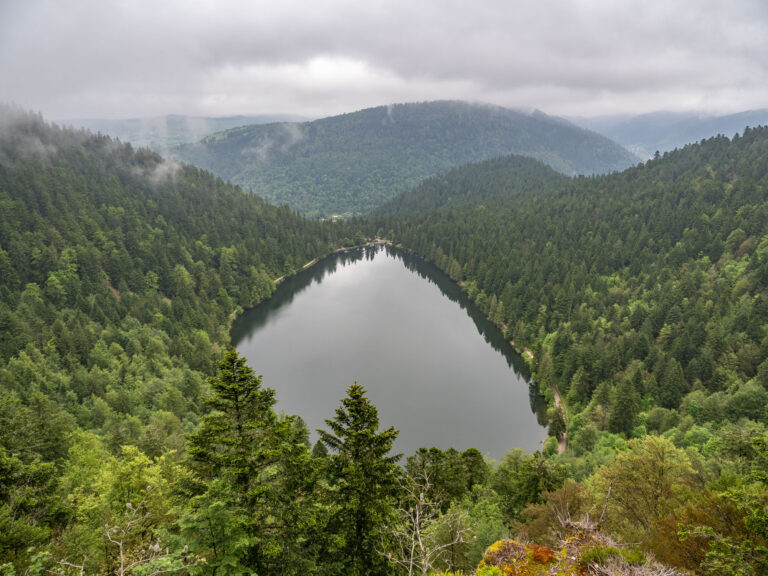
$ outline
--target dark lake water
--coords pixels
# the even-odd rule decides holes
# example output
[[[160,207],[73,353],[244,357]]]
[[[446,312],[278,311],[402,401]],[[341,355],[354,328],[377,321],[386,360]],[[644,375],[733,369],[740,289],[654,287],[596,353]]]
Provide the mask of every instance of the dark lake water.
[[[394,426],[401,432],[394,448],[408,456],[421,446],[463,450],[472,447],[497,460],[513,447],[532,452],[546,439],[545,404],[524,363],[494,325],[486,320],[451,280],[423,259],[388,247],[358,249],[331,257],[282,282],[272,298],[239,317],[232,328],[233,343],[257,374],[263,374],[263,385],[276,389],[277,410],[300,415],[313,432],[333,416],[347,387],[355,381],[364,386],[379,412],[380,428]]]

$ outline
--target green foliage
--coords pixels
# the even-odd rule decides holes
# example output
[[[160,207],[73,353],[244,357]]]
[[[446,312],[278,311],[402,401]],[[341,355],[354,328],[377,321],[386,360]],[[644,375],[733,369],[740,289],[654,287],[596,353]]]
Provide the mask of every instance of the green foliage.
[[[121,443],[143,441],[154,454],[179,445],[179,428],[191,423],[200,409],[198,398],[204,375],[212,373],[215,358],[228,341],[227,326],[236,305],[249,306],[271,295],[275,278],[290,272],[303,263],[330,252],[338,226],[307,222],[286,209],[278,209],[196,169],[166,160],[146,150],[136,150],[105,137],[48,126],[38,116],[2,109],[8,120],[0,137],[0,324],[5,336],[0,344],[0,390],[14,393],[24,406],[43,396],[66,410],[81,427],[96,428],[113,438],[112,445],[117,452]],[[145,432],[151,414],[161,409],[172,413],[180,420],[177,426],[168,415]],[[67,434],[52,434],[51,441],[63,442]]]
[[[328,216],[353,212],[366,212],[433,175],[459,165],[514,153],[537,158],[565,174],[607,172],[628,167],[638,159],[611,141],[561,120],[538,113],[528,115],[501,108],[457,102],[429,102],[378,107],[306,123],[279,123],[257,126],[246,126],[211,135],[197,144],[179,147],[176,151],[179,157],[253,191],[276,204],[285,203],[309,216]]]
[[[503,574],[502,570],[497,566],[484,566],[480,568],[475,572],[475,576],[502,576]]]
[[[292,272],[297,265],[327,253],[336,236],[335,227],[307,222],[285,209],[275,208],[196,169],[165,160],[145,150],[138,151],[105,137],[73,132],[46,125],[39,117],[4,109],[10,120],[0,139],[0,265],[0,325],[6,335],[0,346],[0,382],[5,390],[15,390],[24,401],[39,391],[67,406],[81,425],[91,425],[92,398],[109,399],[112,409],[119,413],[150,411],[173,401],[164,393],[178,387],[192,404],[176,403],[171,410],[181,418],[195,409],[196,391],[188,387],[201,377],[188,371],[211,373],[216,352],[227,340],[226,325],[236,305],[248,306],[269,296],[274,288],[273,278]],[[148,395],[142,389],[148,380],[158,384]]]
[[[334,512],[327,529],[341,538],[341,546],[337,553],[345,574],[357,575],[370,574],[386,574],[391,570],[385,559],[378,551],[382,546],[382,527],[390,521],[398,485],[398,469],[396,463],[401,455],[391,455],[392,444],[398,433],[393,427],[378,432],[379,422],[376,408],[366,398],[364,388],[356,383],[347,389],[347,395],[337,409],[335,418],[325,421],[331,431],[319,430],[320,438],[331,452],[329,459],[329,471],[333,489],[327,494]]]
[[[599,493],[606,495],[608,510],[613,513],[609,518],[617,531],[636,532],[644,536],[654,527],[654,523],[664,516],[668,510],[682,503],[689,494],[695,478],[695,472],[686,453],[677,448],[667,439],[655,436],[647,436],[641,439],[630,440],[628,450],[617,455],[615,461],[597,472],[594,481]]]
[[[534,377],[543,388],[556,384],[567,401],[569,418],[584,417],[569,439],[576,454],[583,454],[595,447],[595,432],[623,434],[627,438],[649,431],[663,433],[682,423],[680,412],[691,414],[696,424],[717,426],[724,420],[765,420],[767,370],[764,326],[768,320],[768,256],[768,163],[768,129],[758,127],[733,140],[720,136],[669,153],[618,174],[587,178],[564,178],[529,159],[510,157],[465,166],[429,180],[386,204],[371,216],[371,228],[389,230],[392,240],[430,259],[457,280],[490,318],[505,327],[518,349],[531,349]]]
[[[460,453],[453,448],[443,451],[437,448],[419,448],[415,454],[407,458],[406,470],[413,478],[428,477],[430,486],[429,497],[442,503],[443,512],[447,509],[450,503],[461,499],[470,492],[474,485],[485,485],[490,474],[490,469],[479,450],[472,448]]]
[[[31,546],[43,544],[50,535],[49,525],[65,514],[56,496],[57,478],[55,467],[49,463],[42,463],[37,459],[27,464],[7,452],[5,448],[0,446],[0,559],[9,560],[20,557]]]
[[[396,430],[378,431],[378,415],[360,386],[353,385],[313,451],[302,420],[274,413],[275,396],[228,346],[227,326],[234,312],[271,295],[276,279],[337,246],[361,239],[362,227],[305,221],[286,208],[275,208],[202,172],[104,138],[47,126],[39,117],[21,113],[0,133],[0,503],[0,571],[5,574],[54,572],[119,574],[174,570],[198,574],[385,574],[392,570],[381,552],[398,521],[392,510],[406,502],[392,448]],[[768,385],[768,129],[756,129],[732,140],[716,137],[612,176],[569,179],[528,158],[501,158],[432,178],[364,223],[432,260],[449,273],[522,350],[528,347],[539,384],[560,388],[568,405],[568,418],[550,424],[565,427],[570,446],[564,455],[511,452],[494,468],[476,451],[421,449],[407,460],[406,470],[432,478],[427,492],[441,514],[425,529],[432,544],[449,544],[440,569],[471,571],[487,545],[513,531],[555,544],[566,531],[592,530],[597,518],[618,542],[641,542],[638,552],[597,539],[605,567],[642,563],[645,552],[690,572],[706,574],[759,574],[768,571],[767,393]],[[129,556],[140,562],[123,570]],[[464,530],[473,538],[453,541]]]
[[[115,555],[104,541],[104,523],[122,517],[127,502],[141,502],[140,490],[153,485],[151,500],[168,493],[158,485],[184,450],[184,434],[196,427],[202,414],[211,409],[201,401],[206,376],[213,373],[216,358],[229,341],[228,326],[236,307],[253,305],[272,294],[275,279],[332,250],[341,226],[308,222],[285,208],[277,208],[205,173],[101,136],[49,126],[38,116],[2,107],[3,129],[0,133],[0,363],[0,448],[5,476],[0,496],[0,563],[12,560],[19,571],[29,563],[28,545],[60,540],[57,555],[80,565],[83,553],[89,557],[86,571],[111,572]],[[150,539],[168,520],[168,508],[147,502],[144,511],[149,519],[142,536]],[[152,457],[164,472],[154,472],[129,491],[119,470],[122,465],[153,469]]]
[[[592,564],[603,564],[610,558],[622,558],[630,565],[639,566],[645,564],[647,561],[646,557],[640,552],[635,550],[619,549],[613,546],[594,546],[581,551],[579,562],[581,566],[585,568]]]
[[[567,471],[560,465],[547,459],[539,452],[529,455],[519,450],[514,450],[507,453],[494,471],[489,483],[498,495],[500,499],[500,507],[503,513],[504,522],[509,523],[520,519],[520,513],[528,504],[540,502],[541,494],[546,491],[550,491],[560,487],[565,479]]]
[[[624,433],[626,437],[631,437],[636,421],[640,406],[639,395],[633,383],[628,379],[624,379],[617,388],[609,422],[609,430],[614,433]]]
[[[472,529],[470,544],[465,561],[471,566],[477,565],[482,558],[486,548],[496,541],[508,536],[508,531],[500,505],[491,495],[483,495],[469,507],[469,516]]]
[[[732,503],[742,513],[741,526],[729,526],[681,524],[678,529],[678,535],[682,541],[695,540],[702,541],[707,544],[706,554],[701,564],[704,574],[713,575],[749,575],[765,573],[768,567],[768,435],[754,436],[749,442],[752,451],[747,457],[749,462],[747,475],[740,478],[738,483],[730,487],[721,495],[725,503]]]
[[[229,349],[218,363],[217,375],[208,380],[212,395],[207,401],[213,411],[203,417],[200,427],[189,439],[189,451],[198,480],[198,488],[181,521],[186,535],[194,541],[194,550],[205,556],[211,569],[237,573],[246,567],[260,574],[303,574],[313,569],[312,533],[316,519],[316,508],[312,503],[316,477],[311,456],[304,441],[305,429],[295,426],[294,417],[278,417],[273,409],[275,391],[261,387],[261,382],[234,349]],[[233,530],[239,537],[232,538]]]

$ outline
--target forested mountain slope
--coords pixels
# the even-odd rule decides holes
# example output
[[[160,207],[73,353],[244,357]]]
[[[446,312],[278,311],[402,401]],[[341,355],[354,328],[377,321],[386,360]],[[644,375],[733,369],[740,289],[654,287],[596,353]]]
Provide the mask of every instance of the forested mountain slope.
[[[742,418],[765,419],[768,393],[768,128],[748,130],[732,141],[722,136],[668,154],[616,175],[559,179],[522,159],[512,158],[468,166],[426,182],[416,190],[392,201],[376,213],[376,227],[399,243],[434,260],[466,289],[493,320],[505,326],[510,339],[534,352],[536,377],[544,387],[558,385],[573,414],[584,412],[584,418],[571,421],[574,443],[579,439],[578,425],[631,434],[637,425],[652,431],[665,431],[664,414],[692,418],[697,424]]]
[[[498,107],[457,102],[431,102],[383,106],[310,122],[247,126],[212,135],[197,144],[179,147],[176,152],[179,157],[253,191],[276,204],[286,203],[310,216],[326,216],[336,213],[365,212],[432,175],[462,164],[514,153],[539,159],[565,174],[591,174],[623,169],[637,161],[631,154],[610,140],[562,120],[541,113],[525,114]]]
[[[150,415],[164,409],[175,435],[194,423],[200,388],[228,339],[228,316],[239,306],[248,306],[272,294],[276,278],[331,250],[337,227],[304,220],[284,208],[276,208],[196,168],[166,161],[145,149],[137,150],[104,136],[59,129],[30,114],[4,108],[0,130],[0,394],[4,400],[25,404],[41,402],[65,421],[101,431],[115,444],[136,443],[157,454],[171,441],[168,436],[150,437]],[[44,429],[56,418],[38,422]],[[64,442],[57,433],[50,442]]]
[[[732,139],[717,136],[614,175],[559,179],[531,161],[515,157],[467,166],[426,182],[417,189],[388,203],[373,215],[372,228],[434,261],[457,281],[520,350],[530,349],[535,378],[543,389],[560,396],[565,409],[550,408],[550,434],[566,432],[567,448],[557,462],[568,466],[571,480],[522,511],[516,530],[539,543],[557,543],[557,536],[575,529],[577,542],[584,523],[573,518],[601,509],[608,519],[600,524],[623,542],[634,542],[664,561],[699,574],[761,574],[768,570],[768,432],[768,128],[756,128]],[[634,573],[616,568],[608,573]]]
[[[569,179],[528,158],[499,159],[434,178],[378,216],[381,229],[432,257],[464,285],[484,310],[535,350],[538,377],[568,392],[570,450],[558,458],[552,444],[531,456],[512,449],[498,464],[486,461],[479,450],[423,448],[400,463],[391,450],[397,431],[382,424],[362,385],[351,385],[314,448],[301,418],[274,412],[275,394],[233,350],[226,350],[228,318],[236,306],[254,303],[272,293],[275,279],[356,234],[354,224],[308,222],[285,208],[275,208],[201,171],[99,136],[51,127],[35,116],[3,108],[0,128],[0,575],[243,575],[401,575],[416,564],[429,573],[493,574],[520,568],[532,573],[678,574],[650,560],[646,552],[671,565],[714,576],[734,565],[744,574],[762,574],[768,566],[765,404],[764,369],[765,132],[753,130],[735,143],[720,138],[614,177]],[[656,390],[694,388],[675,411]],[[692,337],[705,339],[687,360],[679,343],[698,326]],[[700,347],[712,353],[712,376],[699,358]],[[510,535],[550,547],[506,540]],[[690,210],[704,215],[686,225]]]

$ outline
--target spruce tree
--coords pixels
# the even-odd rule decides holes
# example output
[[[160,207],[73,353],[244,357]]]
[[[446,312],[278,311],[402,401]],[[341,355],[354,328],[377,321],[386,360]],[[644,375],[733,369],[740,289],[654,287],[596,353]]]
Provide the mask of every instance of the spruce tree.
[[[256,377],[234,349],[229,349],[219,363],[217,376],[208,379],[214,395],[206,401],[214,410],[204,417],[199,429],[189,437],[189,450],[197,477],[197,494],[191,495],[185,518],[181,523],[205,550],[197,551],[208,558],[208,565],[219,574],[240,574],[245,569],[260,574],[302,574],[314,571],[314,537],[317,533],[316,472],[306,442],[306,431],[296,421],[296,417],[278,417],[272,407],[275,403],[274,390],[263,388],[261,376]]]
[[[634,382],[628,378],[624,378],[617,387],[615,399],[612,408],[609,423],[609,430],[614,433],[624,433],[628,439],[631,437],[633,432],[640,406],[640,399],[635,387]]]
[[[670,358],[667,362],[662,377],[660,395],[660,403],[664,408],[677,409],[685,392],[686,385],[685,378],[681,365],[673,358]]]
[[[356,383],[347,389],[347,394],[333,419],[325,420],[331,431],[318,430],[321,440],[333,453],[329,456],[331,481],[335,488],[328,494],[336,512],[329,525],[330,531],[340,537],[340,547],[332,553],[337,556],[342,573],[351,576],[369,576],[387,574],[392,570],[381,553],[383,528],[391,518],[398,482],[398,468],[396,463],[400,455],[390,455],[392,445],[398,433],[394,426],[378,433],[379,420],[376,407],[366,398],[364,388]]]

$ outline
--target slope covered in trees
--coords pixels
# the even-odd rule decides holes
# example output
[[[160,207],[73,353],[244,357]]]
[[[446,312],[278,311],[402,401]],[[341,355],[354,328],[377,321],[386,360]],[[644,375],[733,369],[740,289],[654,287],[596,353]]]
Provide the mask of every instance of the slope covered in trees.
[[[561,459],[575,479],[589,479],[545,497],[552,503],[529,508],[527,534],[560,533],[563,510],[588,510],[602,499],[619,515],[609,522],[611,533],[626,541],[640,542],[663,560],[706,574],[719,574],[728,565],[741,574],[759,574],[768,567],[764,460],[768,399],[768,128],[757,128],[731,139],[721,136],[667,154],[616,175],[561,179],[528,160],[513,157],[464,167],[427,182],[387,204],[374,215],[373,227],[410,249],[429,257],[460,283],[490,318],[502,326],[518,349],[530,348],[535,380],[565,399],[568,448]],[[651,479],[676,477],[666,488]]]
[[[678,423],[700,426],[703,439],[721,421],[765,420],[768,400],[768,271],[768,130],[761,127],[732,140],[719,136],[615,175],[561,180],[523,159],[513,158],[469,166],[426,182],[418,189],[391,202],[377,213],[376,227],[404,246],[429,257],[460,282],[493,320],[505,326],[510,340],[533,351],[536,379],[545,387],[558,386],[572,413],[569,432],[574,450],[589,451],[592,445],[578,443],[598,429],[633,434],[637,427],[661,433]]]
[[[137,150],[106,137],[65,130],[45,124],[39,117],[5,109],[0,132],[0,368],[0,391],[5,401],[39,406],[59,416],[37,422],[44,428],[55,423],[101,431],[113,446],[134,442],[153,455],[181,442],[184,429],[195,425],[200,387],[228,339],[228,318],[238,306],[248,306],[271,295],[275,279],[328,252],[335,243],[338,226],[305,221],[285,208],[276,208],[196,168],[166,161],[145,149]],[[63,457],[63,435],[52,429],[49,458]]]
[[[384,106],[305,123],[288,123],[242,127],[209,136],[197,144],[177,148],[178,157],[249,189],[274,203],[286,203],[309,216],[325,216],[349,212],[366,212],[428,177],[458,165],[513,153],[538,158],[564,174],[586,174],[608,172],[625,168],[638,160],[611,140],[541,113],[525,114],[497,107],[456,102],[432,102]]]
[[[569,179],[530,159],[497,160],[433,179],[380,217],[380,227],[427,253],[452,273],[495,321],[520,319],[507,327],[536,352],[535,369],[544,383],[559,383],[568,394],[570,451],[558,459],[551,445],[542,453],[509,452],[499,463],[488,463],[478,450],[423,448],[399,461],[390,449],[397,431],[382,424],[361,386],[352,385],[314,448],[302,419],[274,412],[275,394],[227,344],[227,318],[236,307],[261,300],[274,290],[274,279],[335,246],[347,227],[307,221],[196,170],[103,137],[49,127],[37,116],[3,111],[0,137],[0,574],[136,574],[382,574],[472,572],[486,576],[523,567],[530,573],[675,574],[646,556],[707,575],[765,573],[766,557],[768,437],[765,433],[762,292],[764,288],[766,133],[754,130],[733,144],[721,138],[612,178]],[[717,378],[677,356],[679,338],[701,320]],[[657,406],[655,374],[674,360],[671,377],[691,389],[677,410]],[[510,234],[525,234],[523,273],[539,292],[514,298],[521,286],[501,264],[518,252]],[[646,268],[631,269],[635,254],[611,235],[649,226],[648,234],[631,236]],[[690,203],[703,211],[695,226],[676,221],[672,204],[685,216]],[[576,235],[600,232],[610,249]],[[579,261],[558,263],[552,256],[569,249]],[[571,280],[562,300],[558,273]],[[587,212],[575,210],[578,193],[585,198]],[[718,231],[739,228],[718,245]],[[523,545],[508,536],[554,546]],[[674,304],[659,313],[668,292]],[[531,317],[523,297],[534,299]]]

